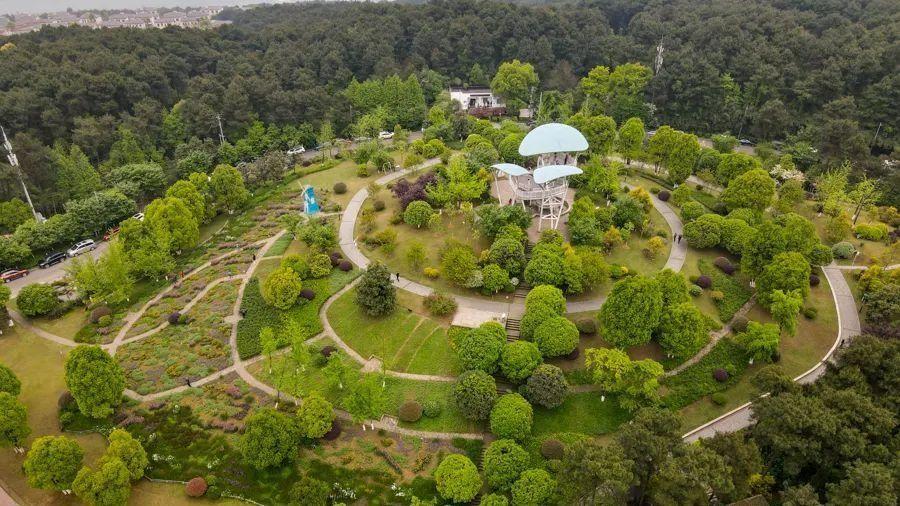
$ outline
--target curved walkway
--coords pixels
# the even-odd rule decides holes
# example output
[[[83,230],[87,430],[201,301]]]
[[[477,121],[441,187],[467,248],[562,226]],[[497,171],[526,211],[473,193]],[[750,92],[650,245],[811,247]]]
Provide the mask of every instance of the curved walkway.
[[[827,365],[840,345],[850,341],[861,333],[861,326],[858,312],[852,292],[844,277],[840,266],[833,264],[821,268],[830,286],[837,310],[839,330],[833,345],[822,359],[817,364],[807,371],[794,378],[796,382],[805,384],[813,382],[825,373]],[[752,402],[748,402],[723,415],[700,426],[685,434],[683,438],[688,441],[694,441],[698,439],[712,437],[719,432],[731,432],[745,428],[752,424]]]

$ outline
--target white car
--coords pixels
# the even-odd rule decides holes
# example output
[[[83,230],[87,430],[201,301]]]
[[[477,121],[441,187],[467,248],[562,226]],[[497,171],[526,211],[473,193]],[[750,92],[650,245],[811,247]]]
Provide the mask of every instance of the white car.
[[[394,135],[394,133],[389,131],[381,131],[378,136],[379,138],[383,140],[392,139]]]
[[[297,155],[304,153],[305,153],[306,150],[304,146],[297,146],[293,148],[292,148],[287,151],[287,154],[292,156]]]
[[[144,213],[140,212],[132,216],[132,218],[133,218],[139,221],[143,221],[144,219]]]
[[[90,239],[84,240],[77,243],[72,247],[66,253],[68,257],[74,257],[83,253],[89,251],[96,249],[96,245],[94,241]]]

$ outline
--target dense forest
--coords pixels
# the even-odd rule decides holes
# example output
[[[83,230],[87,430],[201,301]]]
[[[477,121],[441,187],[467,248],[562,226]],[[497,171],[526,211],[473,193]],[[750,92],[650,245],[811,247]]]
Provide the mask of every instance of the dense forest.
[[[429,104],[449,84],[487,84],[501,62],[516,59],[533,64],[540,78],[539,91],[564,90],[573,110],[581,107],[584,96],[578,81],[595,67],[637,62],[654,71],[644,90],[645,122],[703,134],[727,132],[759,141],[779,140],[808,145],[824,167],[851,160],[858,173],[897,179],[896,170],[877,159],[895,151],[900,93],[899,4],[891,0],[855,1],[759,0],[674,1],[604,0],[576,4],[466,0],[439,0],[424,4],[372,3],[309,3],[227,11],[221,15],[233,23],[214,31],[169,28],[162,30],[55,28],[0,40],[0,122],[12,134],[28,184],[37,194],[38,206],[46,212],[60,211],[69,196],[55,191],[56,170],[49,147],[57,143],[78,145],[96,167],[105,161],[124,126],[156,161],[172,160],[175,147],[166,145],[164,121],[177,103],[185,138],[218,138],[218,114],[228,139],[244,136],[254,120],[277,125],[306,125],[304,132],[318,131],[323,120],[328,120],[342,137],[361,113],[342,91],[354,80],[415,75]],[[19,196],[20,190],[8,165],[0,168],[0,198]]]

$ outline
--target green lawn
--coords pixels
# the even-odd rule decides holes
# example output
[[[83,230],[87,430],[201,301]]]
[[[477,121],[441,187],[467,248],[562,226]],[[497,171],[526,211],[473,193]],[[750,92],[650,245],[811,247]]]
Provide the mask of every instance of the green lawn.
[[[615,397],[607,397],[605,401],[601,400],[600,394],[596,392],[586,392],[584,393],[570,394],[564,403],[560,406],[550,410],[535,405],[534,412],[533,435],[537,436],[561,432],[574,432],[595,435],[605,434],[614,430],[630,418],[630,414],[620,407]]]
[[[330,307],[327,315],[332,326],[340,338],[365,358],[376,356],[382,360],[386,369],[421,374],[454,375],[459,373],[459,365],[448,338],[448,327],[445,323],[419,313],[407,306],[399,305],[392,314],[382,317],[372,317],[365,314],[355,301],[356,290],[350,290],[335,301]]]
[[[293,240],[292,234],[286,233],[276,240],[269,249],[265,252],[265,257],[279,256],[284,254],[291,244]]]

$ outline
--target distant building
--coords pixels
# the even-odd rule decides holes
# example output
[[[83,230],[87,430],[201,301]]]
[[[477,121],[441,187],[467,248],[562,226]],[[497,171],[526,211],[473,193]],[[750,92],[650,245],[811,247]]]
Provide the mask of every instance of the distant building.
[[[0,16],[0,35],[9,35],[38,30],[45,26],[62,26],[79,25],[94,28],[163,28],[169,26],[175,26],[187,28],[209,28],[221,25],[228,22],[211,19],[222,11],[223,7],[205,7],[196,9],[177,10],[162,12],[152,9],[125,10],[112,12],[104,19],[99,13],[92,11],[45,13],[37,16],[24,14]]]
[[[476,87],[472,88],[460,87],[450,87],[450,98],[460,104],[460,109],[474,116],[482,117],[493,116],[499,116],[505,114],[506,108],[502,98],[495,96],[490,88],[484,87]]]

